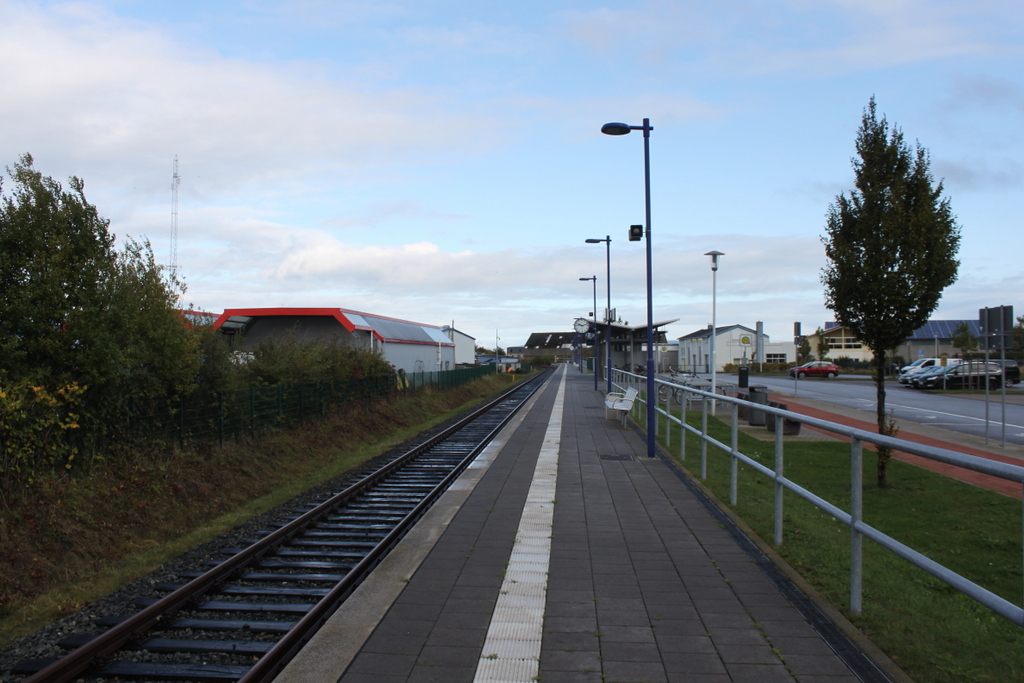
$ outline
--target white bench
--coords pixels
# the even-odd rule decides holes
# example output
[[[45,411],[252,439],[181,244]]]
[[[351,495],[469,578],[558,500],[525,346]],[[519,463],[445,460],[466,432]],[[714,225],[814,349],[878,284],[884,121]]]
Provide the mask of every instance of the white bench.
[[[605,398],[605,419],[620,419],[625,425],[625,416],[631,409],[639,393],[637,389],[630,387],[625,393],[619,392],[609,392]]]

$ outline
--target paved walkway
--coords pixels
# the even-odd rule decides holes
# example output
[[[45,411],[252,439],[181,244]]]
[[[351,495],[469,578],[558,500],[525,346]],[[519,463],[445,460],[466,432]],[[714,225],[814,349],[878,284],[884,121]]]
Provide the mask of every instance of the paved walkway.
[[[851,682],[858,679],[818,632],[836,631],[831,624],[806,614],[808,600],[793,599],[768,562],[717,518],[665,460],[645,458],[646,444],[638,434],[604,418],[601,394],[593,390],[593,378],[563,366],[472,467],[378,568],[278,680],[283,681],[401,682],[425,681],[660,682],[664,681]],[[836,645],[857,666],[867,660],[847,642]],[[885,680],[868,662],[868,680]]]

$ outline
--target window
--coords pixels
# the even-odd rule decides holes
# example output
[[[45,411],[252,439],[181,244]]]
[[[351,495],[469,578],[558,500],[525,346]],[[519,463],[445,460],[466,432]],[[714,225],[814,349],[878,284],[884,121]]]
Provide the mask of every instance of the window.
[[[859,349],[863,348],[862,344],[855,338],[849,337],[827,337],[828,347],[830,349]]]
[[[766,356],[766,363],[787,363],[787,354],[783,353],[767,353]]]

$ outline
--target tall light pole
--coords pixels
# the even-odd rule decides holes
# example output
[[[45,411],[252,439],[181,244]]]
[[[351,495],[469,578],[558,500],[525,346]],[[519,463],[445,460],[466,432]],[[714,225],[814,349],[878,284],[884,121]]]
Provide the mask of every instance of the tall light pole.
[[[718,266],[718,258],[725,253],[715,250],[705,253],[705,255],[711,257],[711,265],[713,285],[712,290],[712,324],[710,348],[711,360],[711,393],[716,394],[716,338],[717,334],[716,311],[716,281]],[[713,400],[711,406],[711,415],[715,415],[717,400]]]
[[[596,313],[596,287],[597,275],[584,278],[579,278],[580,281],[593,281],[593,313],[595,328],[596,330],[596,322],[597,318]],[[594,372],[595,392],[598,388],[597,357],[596,351],[597,347],[596,338],[595,336],[594,346],[595,352],[593,355]]]
[[[647,457],[656,457],[655,435],[656,425],[656,402],[653,326],[651,222],[650,183],[650,166],[649,143],[650,133],[653,129],[648,118],[643,118],[643,126],[631,126],[620,122],[607,123],[601,127],[602,133],[615,136],[628,134],[633,130],[643,130],[644,146],[646,243],[647,307],[647,392],[646,396],[647,416]]]
[[[610,393],[612,389],[612,362],[611,339],[611,329],[610,280],[610,245],[611,239],[609,235],[604,239],[590,238],[585,240],[586,243],[594,244],[599,243],[606,243],[606,261],[607,265],[606,286],[607,295],[606,320],[606,345],[607,367],[606,371],[607,387],[607,392]]]

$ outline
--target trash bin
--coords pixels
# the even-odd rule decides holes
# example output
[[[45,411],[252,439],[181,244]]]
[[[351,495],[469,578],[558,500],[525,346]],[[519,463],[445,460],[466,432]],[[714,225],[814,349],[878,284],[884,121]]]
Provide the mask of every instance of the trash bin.
[[[768,401],[768,391],[767,386],[761,385],[749,386],[749,402],[755,404],[767,405]],[[751,409],[749,412],[748,424],[752,426],[766,426],[766,414],[764,411]]]
[[[749,375],[749,367],[744,365],[738,366],[738,378],[739,376],[738,385],[740,388],[744,388],[748,387]]]

